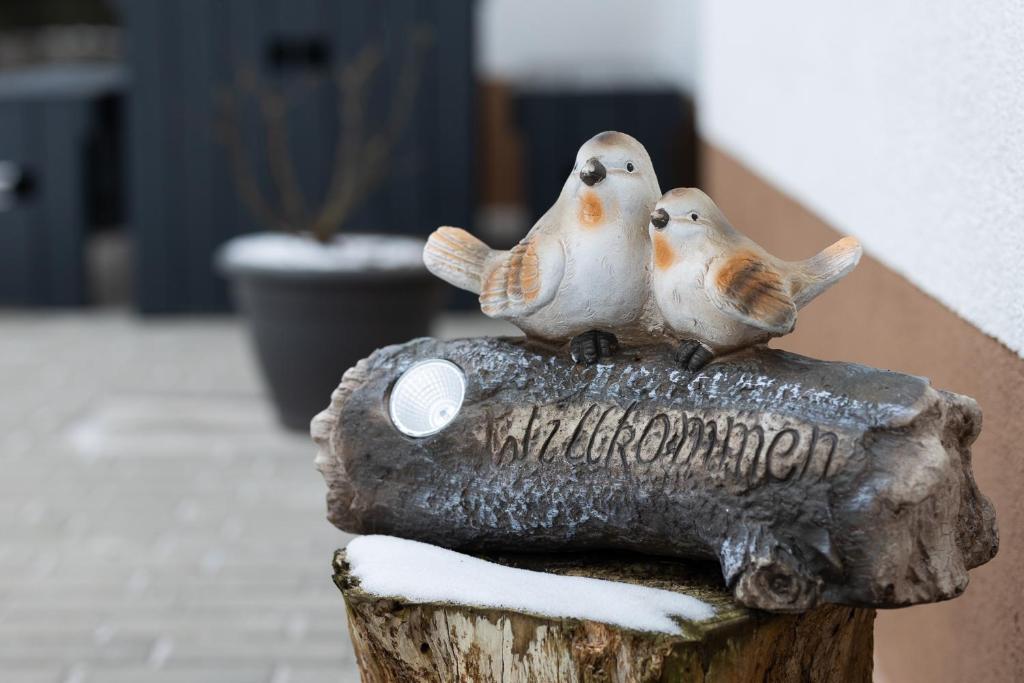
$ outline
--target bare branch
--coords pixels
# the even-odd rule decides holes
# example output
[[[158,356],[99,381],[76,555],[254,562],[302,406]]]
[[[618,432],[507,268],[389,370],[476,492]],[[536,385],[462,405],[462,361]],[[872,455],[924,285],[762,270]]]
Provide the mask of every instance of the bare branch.
[[[278,191],[284,210],[289,222],[289,227],[298,228],[304,225],[306,218],[306,203],[298,182],[292,158],[289,149],[287,123],[287,109],[283,99],[277,94],[262,88],[257,95],[264,121],[266,132],[267,152],[270,172]]]
[[[306,219],[306,202],[297,179],[293,159],[289,149],[287,122],[287,102],[283,96],[262,84],[254,70],[248,69],[240,71],[239,84],[240,91],[250,95],[257,103],[262,119],[266,141],[266,151],[269,170],[283,208],[284,217],[288,228],[297,229],[304,226]]]
[[[398,142],[413,113],[416,93],[419,86],[423,52],[432,39],[428,30],[420,29],[414,31],[410,41],[411,46],[402,67],[395,90],[389,102],[389,119],[384,126],[384,130],[368,140],[365,146],[360,146],[365,105],[365,83],[373,71],[343,71],[339,81],[339,94],[342,98],[339,137],[339,148],[327,198],[314,223],[314,232],[324,241],[348,219],[351,211],[369,196],[384,179],[387,161]],[[353,74],[362,76],[363,80],[356,79]],[[361,57],[353,67],[363,62]]]
[[[327,192],[321,205],[311,218],[295,171],[294,160],[290,150],[287,126],[287,98],[260,83],[257,73],[250,69],[236,69],[234,91],[222,97],[222,133],[234,174],[236,187],[244,202],[261,221],[274,228],[309,229],[318,240],[325,242],[348,220],[352,211],[372,193],[385,178],[391,154],[413,114],[422,65],[422,54],[432,39],[430,29],[419,28],[412,31],[407,54],[388,102],[389,115],[379,131],[371,135],[366,130],[367,88],[382,63],[382,53],[377,45],[368,45],[336,75],[338,94],[338,134],[333,166]],[[238,100],[239,94],[250,94],[258,104],[265,134],[269,169],[282,207],[279,211],[264,197],[239,131]]]
[[[221,114],[218,118],[218,135],[226,148],[236,189],[243,202],[259,221],[270,229],[281,229],[285,222],[277,210],[266,200],[261,191],[258,180],[252,172],[252,166],[240,133],[241,122],[239,118],[235,92],[226,91],[219,94],[219,107]]]
[[[352,209],[355,199],[354,192],[355,186],[352,181],[359,169],[360,143],[363,133],[364,114],[366,107],[366,86],[381,63],[381,55],[376,46],[365,46],[353,63],[344,68],[337,77],[339,118],[334,164],[324,203],[313,224],[313,231],[321,241],[327,241],[342,220]]]

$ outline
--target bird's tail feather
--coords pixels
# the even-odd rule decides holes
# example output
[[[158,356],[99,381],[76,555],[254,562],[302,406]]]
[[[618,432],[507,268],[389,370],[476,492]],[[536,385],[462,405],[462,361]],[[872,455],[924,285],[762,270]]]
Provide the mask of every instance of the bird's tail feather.
[[[799,309],[844,277],[858,264],[863,251],[859,241],[852,237],[844,237],[814,256],[800,263],[797,271],[799,275],[795,283],[793,301]]]
[[[424,249],[423,260],[429,271],[438,277],[455,286],[478,294],[481,292],[486,262],[494,251],[483,242],[464,230],[459,228],[445,226],[437,229],[430,236]]]

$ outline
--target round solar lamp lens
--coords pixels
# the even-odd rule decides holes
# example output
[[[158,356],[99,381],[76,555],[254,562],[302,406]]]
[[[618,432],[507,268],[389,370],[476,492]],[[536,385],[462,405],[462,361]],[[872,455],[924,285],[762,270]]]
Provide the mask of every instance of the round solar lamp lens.
[[[422,437],[437,433],[446,427],[459,414],[465,394],[466,380],[463,371],[452,362],[441,359],[431,359],[416,363],[406,370],[393,387],[389,402],[389,411],[392,422],[398,431],[410,437]]]

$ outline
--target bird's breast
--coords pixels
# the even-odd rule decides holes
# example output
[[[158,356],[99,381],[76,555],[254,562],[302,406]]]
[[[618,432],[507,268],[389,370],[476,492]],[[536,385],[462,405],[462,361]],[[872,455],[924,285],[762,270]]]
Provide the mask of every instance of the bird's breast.
[[[660,271],[664,271],[670,268],[678,259],[678,255],[675,249],[671,244],[666,236],[660,233],[655,233],[653,237],[653,255],[654,267]]]
[[[604,216],[605,210],[601,199],[593,190],[587,190],[581,196],[579,200],[578,213],[577,217],[580,225],[587,228],[594,228],[600,225],[604,220]]]

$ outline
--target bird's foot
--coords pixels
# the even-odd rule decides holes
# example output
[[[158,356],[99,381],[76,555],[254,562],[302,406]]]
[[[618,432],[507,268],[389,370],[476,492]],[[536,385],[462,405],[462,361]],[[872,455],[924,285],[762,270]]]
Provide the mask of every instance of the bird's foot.
[[[617,337],[613,334],[597,330],[592,330],[573,337],[570,342],[570,347],[572,359],[579,364],[591,365],[613,356],[618,349]]]
[[[707,346],[700,342],[695,340],[684,340],[677,349],[675,355],[676,360],[684,367],[692,371],[698,371],[708,364],[713,359],[714,354]]]

